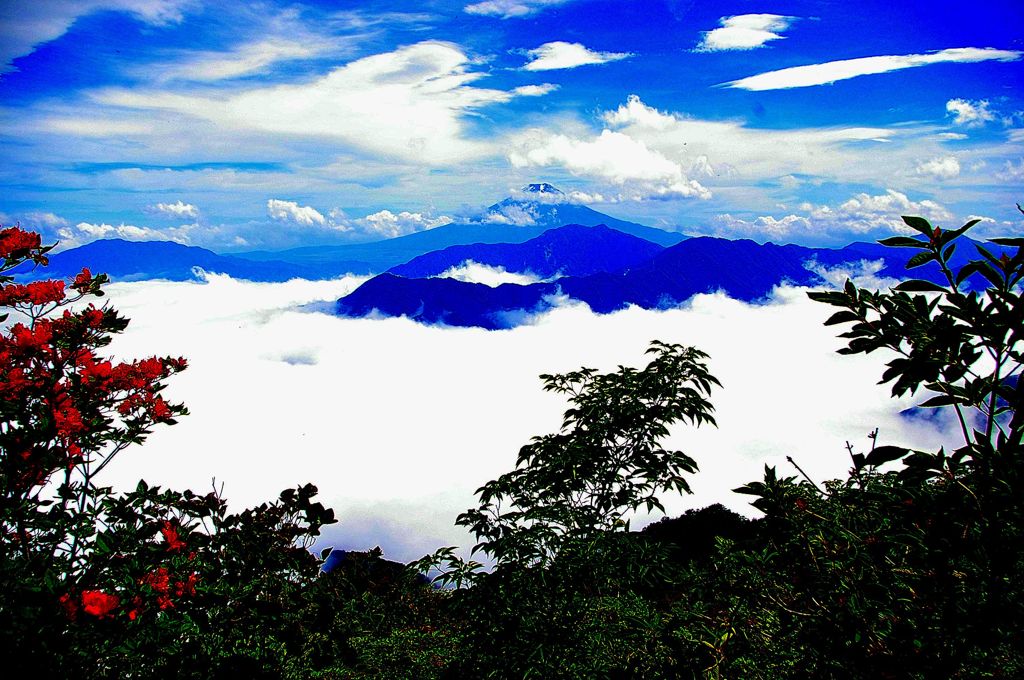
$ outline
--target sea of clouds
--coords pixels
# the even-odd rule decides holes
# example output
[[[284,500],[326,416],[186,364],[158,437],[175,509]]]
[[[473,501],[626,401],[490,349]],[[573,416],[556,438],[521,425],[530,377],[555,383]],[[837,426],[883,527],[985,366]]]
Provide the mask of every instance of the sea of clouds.
[[[215,478],[235,510],[271,499],[284,487],[310,482],[318,485],[322,502],[336,511],[340,522],[327,529],[319,545],[358,550],[380,545],[391,560],[410,561],[442,545],[473,546],[472,536],[453,523],[457,514],[475,504],[474,489],[512,468],[519,448],[532,437],[557,430],[566,404],[561,397],[542,391],[538,374],[566,372],[585,366],[608,371],[621,364],[641,367],[651,339],[697,346],[710,354],[710,368],[724,386],[713,394],[719,428],[676,426],[668,443],[697,459],[701,471],[691,478],[694,495],[663,497],[669,515],[718,502],[747,515],[756,515],[747,498],[730,490],[760,477],[765,464],[778,466],[781,474],[797,474],[784,458],[789,455],[816,480],[842,476],[850,466],[845,441],[864,450],[870,430],[880,428],[880,442],[933,449],[955,440],[949,422],[900,416],[913,401],[890,399],[888,386],[876,385],[886,356],[837,356],[837,329],[821,326],[832,310],[807,299],[804,289],[781,287],[762,305],[750,305],[719,294],[699,295],[680,308],[664,311],[629,309],[603,317],[570,302],[511,331],[422,326],[406,319],[345,319],[326,313],[332,301],[354,289],[363,278],[263,284],[209,274],[204,282],[138,282],[109,285],[109,301],[133,322],[110,348],[120,358],[167,355],[188,357],[190,369],[171,379],[167,394],[192,410],[174,427],[159,427],[143,446],[127,449],[104,473],[103,483],[129,489],[142,477],[152,484],[206,492]],[[634,519],[634,529],[659,517],[643,515]]]

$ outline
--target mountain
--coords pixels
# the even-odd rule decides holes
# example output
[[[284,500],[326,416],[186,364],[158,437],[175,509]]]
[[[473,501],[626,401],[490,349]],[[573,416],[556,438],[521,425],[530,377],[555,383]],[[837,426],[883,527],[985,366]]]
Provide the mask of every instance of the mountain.
[[[754,301],[764,298],[780,283],[808,286],[823,285],[823,279],[807,267],[810,262],[829,267],[866,260],[883,260],[881,275],[904,278],[908,275],[904,267],[912,251],[858,243],[842,249],[807,248],[795,245],[758,244],[752,241],[703,237],[691,238],[659,252],[646,262],[618,272],[603,271],[583,276],[567,276],[551,282],[526,285],[505,284],[494,288],[447,279],[399,277],[389,273],[373,278],[337,302],[337,313],[346,316],[364,316],[374,313],[389,316],[406,316],[422,322],[498,329],[516,326],[525,314],[549,310],[557,294],[586,303],[596,313],[609,313],[633,304],[648,309],[673,307],[697,294],[721,290],[735,299]],[[913,276],[940,282],[944,277],[933,262],[914,271]],[[958,259],[965,260],[968,254],[957,254]]]
[[[664,248],[659,245],[602,225],[590,227],[579,225],[569,225],[549,230],[537,237],[520,244],[479,244],[453,246],[419,256],[404,264],[391,268],[388,273],[408,278],[425,278],[439,275],[452,268],[461,266],[468,261],[504,269],[509,272],[530,273],[546,279],[554,275],[585,276],[593,273],[619,271],[648,261]]]
[[[671,232],[618,219],[596,211],[586,206],[568,203],[564,193],[548,183],[529,184],[520,191],[521,196],[507,198],[489,207],[482,216],[482,220],[494,223],[508,222],[549,228],[570,224],[593,226],[602,224],[621,232],[664,246],[673,245],[685,239],[686,235],[676,232]]]
[[[34,269],[22,268],[13,272],[21,279],[74,277],[85,266],[95,273],[107,273],[113,280],[122,281],[161,279],[177,281],[195,280],[195,267],[211,273],[220,273],[248,280],[268,282],[286,281],[298,277],[310,278],[311,267],[271,260],[257,262],[237,257],[219,255],[206,249],[162,241],[128,241],[120,239],[104,239],[51,255],[49,267]],[[336,262],[315,270],[318,278],[328,278],[348,273],[344,262]]]
[[[323,279],[349,274],[379,273],[423,255],[458,245],[479,244],[522,243],[538,237],[551,228],[573,223],[590,227],[602,224],[660,245],[676,243],[686,236],[616,219],[585,207],[564,204],[564,194],[549,184],[532,184],[522,190],[520,198],[509,198],[495,204],[476,217],[429,230],[381,241],[333,246],[312,246],[279,251],[257,251],[221,255],[205,249],[166,241],[135,242],[118,239],[105,239],[52,255],[50,267],[36,270],[25,268],[15,273],[21,279],[74,275],[84,267],[98,273],[103,272],[120,281],[155,279],[188,280],[195,278],[193,268],[259,281],[284,281],[292,278]],[[519,220],[513,224],[504,213],[515,213]]]
[[[522,197],[506,199],[489,207],[484,213],[471,219],[387,240],[347,245],[306,247],[279,251],[255,251],[238,253],[239,257],[257,261],[278,260],[304,265],[322,265],[338,260],[363,263],[366,268],[353,273],[381,272],[425,254],[457,245],[475,244],[520,243],[536,238],[551,228],[572,224],[591,227],[603,224],[615,230],[664,246],[672,245],[686,238],[684,234],[666,231],[618,219],[583,206],[553,202],[564,194],[549,184],[532,184],[522,189]]]

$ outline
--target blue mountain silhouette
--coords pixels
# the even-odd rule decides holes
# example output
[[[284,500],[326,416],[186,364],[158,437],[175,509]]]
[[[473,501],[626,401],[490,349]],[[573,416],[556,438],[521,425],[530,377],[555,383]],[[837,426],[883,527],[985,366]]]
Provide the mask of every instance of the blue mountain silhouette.
[[[543,278],[554,276],[584,276],[604,271],[609,272],[621,270],[647,262],[663,249],[660,245],[601,225],[590,227],[579,225],[568,225],[546,231],[541,235],[524,243],[478,244],[453,246],[419,256],[404,264],[391,268],[388,273],[407,278],[424,278],[436,276],[470,261],[496,267],[501,267],[510,272],[528,272]]]
[[[388,240],[345,245],[305,247],[278,251],[254,251],[237,254],[250,260],[278,260],[297,264],[322,266],[336,260],[363,263],[363,270],[352,269],[353,273],[382,272],[424,254],[457,245],[474,244],[521,243],[536,238],[551,228],[572,224],[587,226],[605,225],[613,229],[663,246],[675,244],[686,238],[684,234],[671,232],[618,219],[583,206],[554,201],[563,194],[548,183],[527,185],[518,197],[511,197],[492,205],[482,214],[469,219]],[[521,221],[509,222],[509,214]]]
[[[177,281],[195,280],[197,268],[212,273],[221,273],[248,280],[266,282],[278,282],[300,277],[309,278],[328,278],[349,272],[346,262],[334,262],[316,267],[278,261],[254,261],[238,257],[221,255],[205,249],[164,241],[130,241],[119,239],[103,239],[72,249],[51,255],[49,266],[42,268],[21,267],[14,272],[19,279],[71,277],[87,266],[93,273],[106,273],[114,280],[124,281],[162,279]]]
[[[525,313],[538,313],[551,309],[558,294],[586,303],[596,313],[608,313],[633,305],[648,309],[672,307],[700,293],[722,291],[736,299],[754,301],[765,298],[780,283],[814,287],[825,281],[808,266],[814,263],[828,268],[866,260],[883,260],[879,275],[906,279],[905,264],[914,251],[888,248],[876,244],[856,243],[841,249],[810,248],[794,245],[759,244],[753,241],[700,237],[688,239],[657,253],[646,262],[618,271],[602,271],[587,275],[566,276],[550,282],[523,285],[507,284],[492,288],[484,285],[440,278],[406,278],[390,272],[371,279],[337,303],[337,313],[347,316],[406,316],[421,322],[495,329],[510,328],[520,323]],[[913,276],[940,282],[944,277],[933,262],[913,271]],[[954,258],[962,262],[970,256],[963,252]]]
[[[163,241],[132,242],[119,239],[101,240],[53,255],[50,268],[31,271],[27,268],[18,272],[19,278],[30,279],[45,276],[71,276],[87,265],[92,271],[107,273],[113,279],[122,281],[152,279],[190,280],[196,267],[209,271],[257,281],[282,281],[297,277],[312,279],[337,277],[346,274],[378,273],[422,255],[457,245],[475,244],[520,243],[536,238],[551,228],[573,223],[590,227],[605,224],[619,231],[662,245],[675,244],[686,236],[617,219],[585,207],[563,203],[561,192],[548,183],[529,184],[516,198],[509,198],[491,206],[483,213],[467,220],[396,238],[373,242],[332,246],[314,246],[278,251],[257,251],[223,255],[201,248]],[[504,213],[511,211],[529,215],[530,224],[501,223]]]

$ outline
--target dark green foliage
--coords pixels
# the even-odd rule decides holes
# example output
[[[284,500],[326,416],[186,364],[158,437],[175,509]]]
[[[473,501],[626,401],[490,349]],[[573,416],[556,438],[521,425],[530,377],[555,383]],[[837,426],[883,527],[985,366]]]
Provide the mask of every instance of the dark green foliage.
[[[846,325],[844,354],[885,351],[892,357],[882,378],[896,395],[919,394],[920,408],[945,409],[960,426],[960,440],[938,451],[913,451],[882,443],[876,430],[864,452],[847,443],[852,466],[847,478],[815,485],[795,464],[791,477],[767,467],[762,479],[737,488],[763,516],[751,521],[716,505],[630,532],[627,521],[632,510],[660,508],[659,494],[688,491],[696,460],[658,445],[673,423],[713,423],[706,355],[691,348],[654,342],[648,366],[602,374],[590,369],[543,378],[546,389],[568,395],[570,405],[560,432],[533,439],[519,454],[516,469],[479,489],[480,506],[458,517],[496,563],[491,571],[445,547],[405,568],[385,560],[379,550],[350,554],[327,574],[306,548],[333,514],[314,501],[315,487],[285,491],[276,502],[231,515],[219,494],[178,493],[145,486],[120,496],[93,485],[65,485],[54,500],[8,493],[4,502],[0,644],[21,651],[5,669],[18,675],[81,677],[490,678],[1024,678],[1024,418],[1021,414],[1023,239],[995,239],[1000,256],[979,245],[977,259],[954,271],[949,259],[971,224],[950,232],[909,216],[905,220],[921,237],[897,236],[883,243],[918,250],[908,267],[936,261],[947,283],[910,280],[885,293],[855,287],[810,295],[839,309],[825,323]],[[111,615],[91,615],[62,606],[62,592],[80,598],[87,589],[121,596]],[[89,547],[77,553],[52,549],[65,538]],[[424,586],[420,572],[434,576],[435,587]],[[13,404],[9,413],[20,413],[32,404]],[[49,564],[35,550],[60,557]]]
[[[544,389],[568,395],[571,407],[566,411],[561,432],[536,438],[519,452],[516,469],[478,489],[481,505],[459,516],[456,523],[469,527],[481,542],[477,545],[501,563],[543,565],[558,555],[567,544],[588,540],[602,532],[628,527],[623,516],[642,507],[663,509],[657,495],[665,491],[690,492],[683,474],[696,472],[696,462],[681,451],[664,450],[657,442],[668,434],[668,427],[677,421],[714,424],[711,405],[705,398],[717,382],[704,365],[705,354],[693,348],[654,342],[648,352],[656,358],[643,370],[624,367],[605,375],[588,368],[562,375],[543,375]]]

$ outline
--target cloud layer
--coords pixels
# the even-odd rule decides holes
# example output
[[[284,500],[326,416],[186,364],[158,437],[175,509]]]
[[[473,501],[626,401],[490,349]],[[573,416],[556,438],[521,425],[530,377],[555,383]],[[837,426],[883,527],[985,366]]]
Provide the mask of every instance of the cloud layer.
[[[471,60],[459,47],[451,43],[427,41],[351,61],[308,83],[252,87],[218,96],[208,96],[201,90],[163,90],[147,92],[113,88],[96,94],[97,100],[107,105],[144,110],[160,110],[213,123],[216,127],[236,132],[245,130],[334,141],[375,153],[432,164],[442,164],[493,153],[490,143],[469,138],[462,117],[489,104],[508,102],[518,96],[538,96],[550,91],[542,85],[509,91],[476,87],[471,84],[486,74],[470,70]]]
[[[332,300],[354,289],[359,279],[256,285],[213,275],[206,284],[153,282],[110,285],[110,301],[133,322],[111,348],[118,356],[186,355],[191,368],[170,382],[170,397],[186,402],[192,413],[173,428],[159,428],[143,447],[126,450],[104,474],[103,482],[129,489],[141,476],[158,485],[205,490],[215,478],[236,508],[272,498],[283,486],[311,481],[320,487],[323,502],[337,510],[341,523],[327,532],[322,544],[357,549],[381,545],[390,558],[409,561],[441,545],[470,546],[473,540],[453,524],[456,514],[475,504],[473,490],[513,467],[517,450],[533,436],[557,430],[565,404],[557,395],[542,392],[538,374],[564,372],[587,366],[610,371],[620,364],[639,365],[652,338],[695,345],[711,354],[711,370],[725,385],[712,396],[720,429],[675,428],[667,444],[685,451],[698,460],[702,471],[692,478],[695,496],[664,498],[670,514],[718,501],[749,514],[748,499],[729,490],[759,477],[765,462],[791,474],[783,457],[790,454],[816,479],[839,476],[850,466],[843,442],[867,445],[866,434],[879,426],[883,442],[937,448],[940,438],[928,426],[898,415],[910,402],[889,400],[888,388],[876,384],[885,357],[838,357],[834,330],[821,326],[829,312],[797,290],[781,289],[767,306],[751,306],[717,295],[699,296],[684,308],[662,312],[633,310],[597,317],[581,306],[567,305],[527,326],[505,332],[424,327],[402,319],[344,319],[297,309],[309,303]]]

